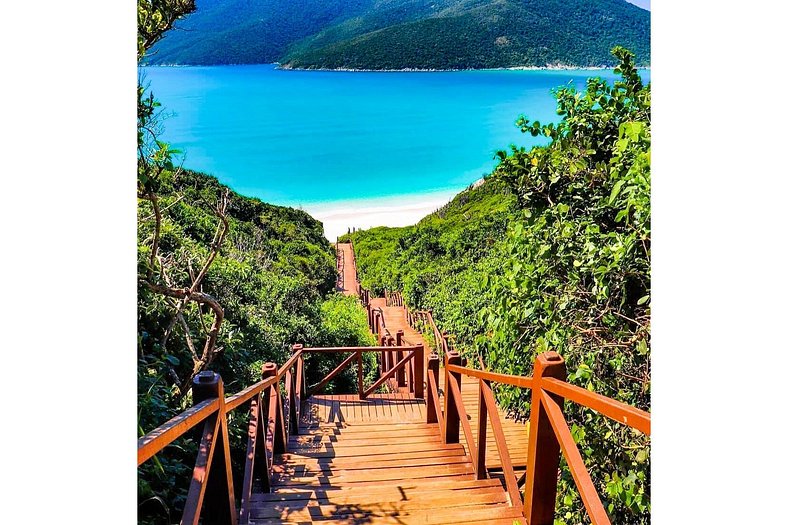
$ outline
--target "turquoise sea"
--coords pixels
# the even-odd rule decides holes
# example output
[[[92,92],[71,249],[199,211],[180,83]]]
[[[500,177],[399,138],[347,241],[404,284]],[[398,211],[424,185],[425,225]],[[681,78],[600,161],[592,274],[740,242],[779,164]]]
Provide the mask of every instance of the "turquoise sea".
[[[612,80],[615,76],[611,70],[533,71],[383,72],[284,71],[269,65],[249,66],[181,67],[142,67],[139,74],[161,102],[165,113],[164,138],[185,152],[184,166],[214,175],[240,193],[281,205],[305,206],[352,200],[459,191],[492,170],[494,152],[511,144],[531,145],[534,139],[521,133],[514,123],[520,114],[543,122],[558,121],[551,89],[571,83],[582,89],[587,77],[598,76]],[[650,70],[640,72],[646,82],[650,80]]]

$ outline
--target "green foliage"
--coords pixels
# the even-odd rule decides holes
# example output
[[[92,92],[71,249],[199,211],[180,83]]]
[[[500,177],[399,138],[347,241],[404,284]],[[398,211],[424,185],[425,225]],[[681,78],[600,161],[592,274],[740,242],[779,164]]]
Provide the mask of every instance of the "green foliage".
[[[320,330],[313,345],[323,347],[346,346],[375,346],[376,340],[369,330],[366,310],[362,307],[357,297],[333,294],[321,305],[320,316]],[[346,353],[320,355],[314,354],[307,355],[306,360],[307,384],[312,385],[318,382],[350,355]],[[324,393],[355,393],[357,389],[357,365],[355,361],[326,386]],[[377,375],[377,357],[373,354],[367,353],[363,355],[365,384],[371,383]]]
[[[485,183],[460,193],[449,203],[414,226],[399,228],[376,228],[352,234],[362,285],[381,296],[384,289],[402,290],[408,304],[420,308],[431,309],[445,331],[456,336],[458,347],[470,351],[475,337],[485,332],[485,326],[478,318],[477,312],[492,300],[485,279],[499,271],[502,265],[499,245],[509,223],[519,212],[516,208],[516,199],[506,185],[499,181],[488,179]]]
[[[321,305],[320,317],[321,321],[321,330],[317,340],[318,346],[374,346],[376,342],[369,329],[366,311],[360,307],[358,298],[341,294],[334,294]]]
[[[325,296],[333,289],[336,276],[333,251],[322,234],[322,225],[302,211],[270,205],[232,193],[228,213],[230,232],[220,252],[203,281],[202,290],[221,302],[225,315],[216,345],[222,350],[210,367],[221,374],[228,392],[236,391],[258,380],[262,362],[269,361],[282,363],[289,354],[289,346],[295,342],[315,343],[321,331],[321,305]],[[163,298],[141,284],[138,289],[138,401],[140,434],[148,432],[188,406],[190,399],[179,399],[172,377],[188,377],[194,365],[184,331],[176,328],[163,350],[162,343],[173,309]],[[227,189],[212,177],[186,170],[178,173],[168,173],[159,178],[158,203],[164,209],[160,253],[168,262],[169,278],[183,283],[208,255],[217,221],[212,205]],[[178,446],[140,469],[139,501],[158,496],[178,517],[194,456],[194,444],[184,439]],[[147,271],[150,238],[153,234],[151,201],[141,200],[139,206],[139,273]],[[188,325],[194,329],[212,322],[209,313],[192,304],[183,313]],[[162,517],[157,499],[140,508]],[[203,344],[196,332],[191,334],[197,345]],[[185,472],[179,465],[179,459],[188,467]],[[333,328],[340,332],[341,323]]]
[[[615,45],[623,45],[635,51],[645,65],[650,62],[650,13],[620,0],[536,0],[528,2],[513,0],[394,0],[383,2],[364,0],[349,2],[334,0],[265,0],[251,3],[244,0],[202,0],[199,11],[178,25],[187,31],[172,32],[156,46],[148,62],[158,64],[237,64],[281,62],[286,67],[311,68],[400,69],[453,69],[561,65],[590,66],[613,65],[607,51]]]
[[[499,166],[482,187],[459,195],[443,213],[432,215],[411,228],[370,230],[353,234],[363,284],[402,289],[407,303],[418,308],[432,308],[441,329],[457,335],[457,347],[472,360],[479,354],[491,370],[530,376],[535,356],[551,349],[565,357],[570,382],[649,411],[650,402],[650,86],[642,86],[631,51],[614,48],[621,79],[612,85],[592,78],[582,93],[568,87],[555,91],[560,122],[546,125],[521,117],[517,123],[524,132],[547,139],[547,145],[499,152]],[[650,438],[572,403],[566,403],[567,418],[578,446],[614,523],[648,523],[650,516]],[[559,484],[557,523],[588,522],[569,470],[564,467]],[[528,391],[501,387],[495,392],[499,402],[516,416],[527,417],[530,411]],[[466,214],[457,201],[464,195],[479,202],[510,203],[486,215]]]
[[[164,33],[170,29],[176,20],[192,12],[196,9],[194,0],[138,0],[137,13],[137,56],[139,61],[151,46],[161,39]]]
[[[558,112],[563,118],[557,125],[542,125],[522,117],[518,123],[524,132],[550,139],[548,146],[501,152],[496,176],[510,184],[527,216],[523,223],[513,226],[505,243],[508,254],[503,277],[492,282],[493,303],[479,314],[493,330],[477,342],[490,367],[510,373],[529,374],[536,354],[553,349],[565,358],[572,382],[646,410],[650,407],[650,86],[642,86],[629,50],[614,48],[622,79],[611,86],[597,79],[590,79],[583,94],[569,88],[557,90]],[[646,437],[569,403],[568,418],[584,431],[575,435],[590,471],[600,473],[596,480],[615,523],[648,523],[650,478],[648,467],[650,441]],[[560,484],[568,524],[584,515],[572,481],[565,475]],[[502,391],[501,402],[519,413],[528,412],[528,398],[522,391]]]

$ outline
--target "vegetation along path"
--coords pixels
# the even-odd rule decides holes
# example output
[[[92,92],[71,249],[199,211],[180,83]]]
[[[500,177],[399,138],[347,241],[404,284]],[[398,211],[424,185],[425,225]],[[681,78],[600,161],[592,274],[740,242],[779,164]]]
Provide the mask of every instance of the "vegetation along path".
[[[444,443],[440,425],[427,423],[426,402],[412,394],[412,374],[408,372],[405,379],[406,386],[393,386],[390,393],[372,394],[363,399],[352,394],[311,395],[300,418],[298,434],[290,437],[286,453],[275,457],[271,493],[255,494],[249,514],[253,523],[365,522],[370,523],[509,523],[521,513],[510,504],[500,476],[501,462],[490,421],[487,422],[488,479],[476,479],[466,438],[463,434],[459,443]],[[405,307],[387,303],[387,298],[373,298],[367,307],[382,311],[387,334],[402,332],[399,341],[404,346],[422,346],[429,354],[431,349],[422,334],[411,326]],[[512,443],[510,454],[516,468],[524,472],[526,462],[528,427],[501,416],[507,441]],[[347,294],[359,293],[352,244],[340,243],[336,246],[340,280],[337,287]],[[460,385],[468,423],[475,424],[479,412],[478,379],[469,377]],[[445,377],[440,377],[440,397],[445,390]]]

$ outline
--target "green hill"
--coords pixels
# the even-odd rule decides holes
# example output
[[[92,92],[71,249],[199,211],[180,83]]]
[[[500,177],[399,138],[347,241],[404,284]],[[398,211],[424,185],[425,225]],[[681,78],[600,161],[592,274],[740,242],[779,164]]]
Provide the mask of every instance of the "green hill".
[[[609,51],[614,45],[621,45],[634,51],[641,66],[650,63],[650,13],[622,0],[433,0],[361,0],[346,2],[339,0],[266,0],[262,2],[203,0],[195,13],[188,17],[155,46],[146,62],[154,64],[244,64],[280,62],[285,68],[362,69],[458,69],[475,68],[565,66],[613,66]]]

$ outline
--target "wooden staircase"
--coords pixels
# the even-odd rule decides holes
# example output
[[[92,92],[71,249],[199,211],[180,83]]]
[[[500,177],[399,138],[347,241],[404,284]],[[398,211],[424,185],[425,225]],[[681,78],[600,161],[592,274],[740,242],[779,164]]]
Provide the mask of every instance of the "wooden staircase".
[[[343,421],[325,421],[319,410],[309,411],[302,417],[299,434],[290,436],[287,453],[275,456],[271,492],[253,494],[250,509],[250,524],[302,523],[341,524],[355,523],[382,524],[411,524],[486,523],[511,525],[523,512],[510,506],[506,492],[498,479],[476,480],[473,466],[462,444],[444,444],[437,424],[426,424],[423,418],[404,421],[398,416],[405,412],[392,405],[397,400],[371,396],[367,401],[337,400],[341,412],[351,416]],[[367,405],[355,411],[345,402]],[[423,411],[424,400],[418,400]],[[415,416],[421,411],[413,410]]]
[[[565,401],[578,404],[650,436],[651,414],[567,382],[565,361],[555,352],[546,352],[535,357],[532,376],[512,376],[469,367],[435,323],[429,312],[407,310],[399,293],[387,293],[385,299],[375,299],[357,283],[353,247],[340,243],[343,292],[360,297],[378,347],[307,348],[294,343],[291,356],[283,365],[265,363],[260,381],[226,397],[221,376],[207,370],[199,374],[193,385],[193,406],[137,440],[139,466],[187,433],[200,443],[181,521],[182,525],[293,524],[490,524],[551,525],[554,521],[560,458],[564,456],[592,524],[611,524],[562,411]],[[531,419],[524,423],[507,418],[496,404],[493,388],[496,384],[531,390]],[[326,353],[350,355],[315,386],[306,385],[306,356]],[[242,478],[232,471],[228,422],[248,422],[246,455]],[[357,363],[357,392],[352,394],[321,394],[323,388],[352,362]],[[364,380],[364,353],[373,353],[378,364],[377,379],[368,387]],[[433,353],[420,331],[431,331],[435,349]],[[232,413],[246,412],[248,417],[227,418]],[[240,502],[236,502],[236,485],[240,481]]]

